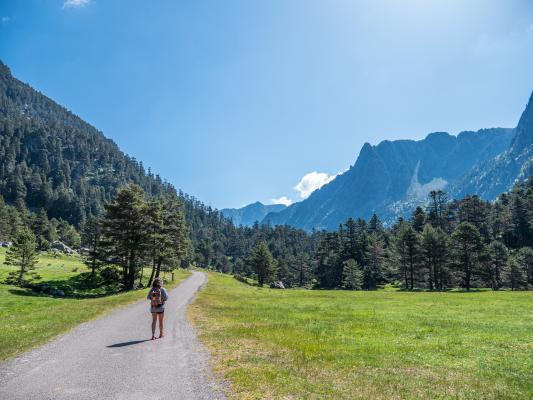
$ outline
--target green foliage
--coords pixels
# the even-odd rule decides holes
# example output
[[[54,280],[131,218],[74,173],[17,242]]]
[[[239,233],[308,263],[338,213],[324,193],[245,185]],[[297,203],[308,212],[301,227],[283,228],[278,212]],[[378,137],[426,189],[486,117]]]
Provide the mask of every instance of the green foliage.
[[[349,290],[358,290],[362,289],[363,285],[363,273],[359,264],[353,259],[349,259],[343,263],[343,275],[342,288]]]
[[[451,236],[453,247],[453,252],[455,259],[456,267],[462,277],[462,285],[466,290],[470,290],[471,287],[472,277],[479,269],[479,259],[482,249],[482,241],[481,236],[477,228],[472,224],[468,222],[461,222],[454,231]]]
[[[274,264],[271,252],[270,251],[266,243],[267,242],[261,241],[256,246],[253,252],[250,257],[249,262],[250,266],[254,271],[257,277],[258,284],[262,287],[266,283],[272,278],[274,271]]]
[[[25,276],[33,270],[38,261],[38,256],[36,250],[36,241],[35,236],[29,229],[23,229],[15,235],[12,246],[8,250],[5,257],[5,264],[17,267],[17,271],[12,274],[8,280],[10,282],[20,285],[24,284]]]

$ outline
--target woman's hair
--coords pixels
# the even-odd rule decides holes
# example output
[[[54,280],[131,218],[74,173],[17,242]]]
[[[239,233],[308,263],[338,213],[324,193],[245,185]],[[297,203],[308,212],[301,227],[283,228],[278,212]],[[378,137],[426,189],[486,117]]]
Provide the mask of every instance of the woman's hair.
[[[154,279],[153,283],[153,287],[157,287],[161,288],[163,285],[163,280],[160,278],[158,277]]]

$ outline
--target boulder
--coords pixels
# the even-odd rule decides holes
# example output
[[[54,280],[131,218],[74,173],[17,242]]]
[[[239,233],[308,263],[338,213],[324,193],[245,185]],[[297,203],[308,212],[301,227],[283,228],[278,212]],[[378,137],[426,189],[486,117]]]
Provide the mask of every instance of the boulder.
[[[270,283],[270,288],[277,289],[285,289],[285,287],[282,281],[275,281]]]

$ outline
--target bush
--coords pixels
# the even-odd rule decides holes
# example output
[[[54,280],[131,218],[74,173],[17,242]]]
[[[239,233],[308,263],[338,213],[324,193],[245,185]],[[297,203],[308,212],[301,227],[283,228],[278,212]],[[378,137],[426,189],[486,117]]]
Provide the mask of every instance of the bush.
[[[119,282],[121,278],[121,276],[119,272],[115,267],[109,266],[102,269],[99,274],[102,279],[106,284],[115,283]]]

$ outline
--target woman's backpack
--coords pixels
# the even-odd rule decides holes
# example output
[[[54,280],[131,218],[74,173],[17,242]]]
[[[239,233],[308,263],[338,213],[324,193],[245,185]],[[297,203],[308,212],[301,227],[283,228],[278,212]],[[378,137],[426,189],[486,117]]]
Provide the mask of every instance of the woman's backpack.
[[[159,288],[153,288],[151,294],[151,306],[153,307],[157,307],[161,305],[162,303],[162,298],[161,289]]]

